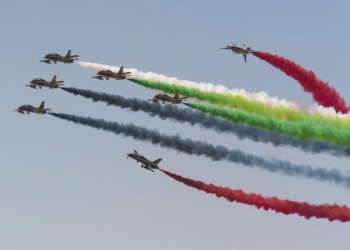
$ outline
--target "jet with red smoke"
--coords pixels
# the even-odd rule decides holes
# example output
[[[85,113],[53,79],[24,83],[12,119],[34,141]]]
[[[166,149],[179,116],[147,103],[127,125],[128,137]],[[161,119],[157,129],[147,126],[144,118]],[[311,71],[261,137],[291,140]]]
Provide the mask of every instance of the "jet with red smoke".
[[[228,45],[224,48],[219,48],[221,49],[230,50],[234,53],[239,54],[243,54],[244,60],[246,63],[247,61],[247,54],[251,53],[252,52],[254,51],[249,47],[245,47],[245,45],[242,46],[244,47],[239,47],[235,45],[237,44],[230,43],[232,44]]]

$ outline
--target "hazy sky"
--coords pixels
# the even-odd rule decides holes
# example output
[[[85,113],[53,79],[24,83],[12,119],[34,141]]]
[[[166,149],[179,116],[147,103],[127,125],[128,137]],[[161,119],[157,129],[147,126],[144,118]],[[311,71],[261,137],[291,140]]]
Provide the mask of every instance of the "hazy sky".
[[[274,174],[226,162],[214,162],[206,158],[187,155],[139,141],[67,122],[48,115],[20,115],[12,110],[25,103],[37,106],[45,99],[47,107],[57,112],[88,116],[153,128],[170,135],[179,134],[184,137],[222,145],[256,155],[329,169],[336,168],[343,173],[348,173],[348,159],[335,157],[324,154],[313,155],[296,150],[243,140],[228,134],[220,134],[193,126],[153,118],[141,112],[135,113],[74,96],[58,89],[33,90],[24,86],[32,79],[38,77],[50,80],[54,74],[68,87],[76,87],[143,99],[148,99],[158,92],[145,89],[128,81],[99,81],[91,78],[95,73],[76,64],[47,65],[39,62],[46,53],[53,52],[64,54],[70,49],[84,61],[135,68],[194,81],[226,85],[231,88],[243,88],[249,92],[266,91],[269,95],[312,105],[311,95],[303,92],[299,84],[271,66],[249,54],[246,64],[242,56],[218,49],[232,42],[249,45],[256,50],[270,52],[294,60],[337,89],[345,100],[350,103],[348,80],[350,27],[350,1],[198,1],[156,1],[46,1],[3,1],[0,8],[2,85],[0,103],[1,124],[0,141],[0,249],[16,250],[137,249],[153,250],[234,249],[348,249],[350,225],[345,223],[314,219],[308,220],[295,215],[287,216],[224,200],[187,187],[158,172],[154,173],[140,169],[140,164],[125,157],[133,148],[152,160],[162,157],[161,167],[187,177],[260,194],[316,204],[331,203],[350,205],[349,190],[335,185]]]

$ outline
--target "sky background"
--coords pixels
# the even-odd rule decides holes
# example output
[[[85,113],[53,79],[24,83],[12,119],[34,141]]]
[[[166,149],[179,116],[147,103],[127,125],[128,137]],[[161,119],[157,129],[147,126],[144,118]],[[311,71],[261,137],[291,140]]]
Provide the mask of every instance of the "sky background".
[[[162,157],[161,168],[194,179],[255,193],[317,204],[325,203],[350,205],[349,190],[336,185],[274,174],[226,162],[214,162],[204,157],[191,156],[114,134],[75,124],[46,115],[20,115],[12,110],[25,103],[37,106],[45,99],[47,107],[56,112],[88,116],[153,128],[170,135],[179,134],[183,137],[204,141],[268,158],[275,158],[327,169],[336,168],[343,173],[348,173],[348,159],[335,157],[324,154],[312,155],[298,150],[241,140],[229,134],[220,134],[194,126],[166,121],[150,117],[142,112],[136,113],[77,97],[58,89],[35,90],[24,86],[32,79],[38,77],[50,80],[56,74],[58,80],[64,80],[65,87],[76,87],[143,99],[148,99],[157,93],[127,81],[99,81],[91,78],[95,73],[76,64],[44,64],[39,62],[46,53],[53,52],[65,55],[69,49],[83,61],[135,68],[193,81],[220,84],[233,88],[242,88],[250,92],[266,91],[269,95],[306,104],[313,104],[311,95],[303,92],[299,84],[268,64],[249,54],[246,64],[242,56],[218,49],[232,42],[286,57],[315,72],[317,76],[336,88],[346,101],[350,102],[348,81],[350,27],[350,1],[279,1],[275,0],[261,1],[163,1],[159,0],[139,1],[2,1],[0,5],[1,55],[2,83],[0,102],[1,125],[0,136],[0,249],[17,250],[136,249],[154,250],[233,249],[348,249],[350,224],[316,219],[307,220],[295,215],[287,216],[224,200],[187,187],[158,172],[154,173],[140,169],[140,164],[126,158],[126,154],[135,149],[151,160]]]

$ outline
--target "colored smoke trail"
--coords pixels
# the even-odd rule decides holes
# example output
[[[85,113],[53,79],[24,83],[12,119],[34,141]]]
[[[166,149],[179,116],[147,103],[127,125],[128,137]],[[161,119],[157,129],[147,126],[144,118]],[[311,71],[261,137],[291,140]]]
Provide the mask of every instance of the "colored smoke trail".
[[[229,132],[241,139],[249,139],[256,142],[271,143],[275,146],[286,146],[298,148],[306,152],[317,153],[325,152],[337,156],[346,156],[350,154],[350,151],[327,143],[307,140],[308,141],[298,141],[288,136],[283,135],[267,131],[253,127],[240,124],[234,124],[223,119],[216,118],[210,115],[205,114],[201,112],[190,109],[182,109],[175,105],[168,104],[164,105],[157,104],[147,101],[131,98],[128,99],[121,96],[81,89],[61,87],[61,89],[75,95],[79,95],[93,100],[95,102],[101,101],[106,103],[106,104],[128,109],[134,111],[142,111],[147,113],[152,116],[157,116],[163,119],[169,119],[182,123],[186,122],[192,125],[198,125],[203,128],[211,129],[221,133],[225,132]]]
[[[285,215],[296,214],[307,219],[314,217],[318,219],[326,219],[330,221],[335,221],[346,222],[350,221],[350,208],[344,205],[343,206],[326,204],[320,205],[312,205],[306,202],[299,202],[288,200],[283,200],[276,197],[266,197],[253,193],[246,193],[241,190],[234,190],[227,188],[216,186],[212,184],[207,184],[203,182],[186,178],[164,170],[161,170],[167,175],[175,180],[195,189],[224,198],[230,202],[236,202],[248,205],[253,206],[259,209],[272,210],[277,213],[281,213]]]
[[[326,83],[319,79],[317,79],[313,71],[307,70],[303,68],[299,65],[292,61],[282,57],[268,53],[264,52],[252,52],[256,57],[267,62],[276,68],[280,69],[280,70],[300,83],[304,91],[312,93],[314,100],[321,105],[325,107],[334,107],[336,111],[344,114],[348,113],[349,109],[346,105],[344,99],[340,97],[337,91]]]
[[[290,121],[307,121],[311,123],[323,124],[336,127],[350,130],[350,120],[348,116],[338,117],[324,117],[317,113],[315,115],[311,115],[308,113],[291,110],[285,107],[272,107],[264,105],[260,102],[250,101],[240,96],[236,96],[221,94],[210,92],[203,92],[197,89],[182,87],[175,85],[166,84],[157,82],[151,82],[143,80],[133,79],[128,79],[131,81],[147,88],[154,89],[168,93],[174,94],[178,91],[180,91],[181,96],[184,96],[197,99],[198,101],[202,101],[221,106],[227,106],[231,108],[240,109],[252,113],[270,116],[274,118],[283,120],[286,119]]]
[[[191,81],[185,80],[180,80],[174,77],[167,77],[167,76],[151,72],[147,72],[145,73],[134,68],[124,68],[124,70],[132,73],[132,76],[130,78],[134,79],[145,80],[155,82],[161,82],[165,84],[172,84],[185,87],[198,89],[204,92],[213,92],[217,93],[235,95],[239,95],[250,100],[255,100],[260,101],[272,106],[278,106],[283,105],[288,106],[289,104],[292,108],[295,104],[294,103],[286,100],[280,100],[276,97],[274,98],[268,97],[267,92],[249,93],[242,89],[235,89],[229,90],[226,86],[222,85],[215,85],[211,83],[199,83]],[[120,67],[116,67],[102,64],[86,62],[78,62],[78,65],[82,66],[82,67],[98,71],[105,69],[111,70],[115,72],[119,71]]]
[[[337,114],[333,108],[326,108],[316,105],[305,107],[301,107],[298,103],[285,100],[281,100],[276,97],[269,97],[266,92],[250,93],[247,92],[243,89],[229,89],[225,86],[221,85],[215,85],[211,83],[200,83],[184,80],[180,80],[174,77],[169,77],[151,72],[144,73],[133,68],[128,69],[126,67],[124,71],[130,71],[132,74],[131,79],[136,80],[156,83],[160,83],[168,85],[175,85],[178,87],[183,87],[198,90],[202,92],[209,92],[219,94],[222,96],[236,96],[239,98],[262,103],[267,106],[276,107],[284,107],[292,110],[296,110],[312,114],[317,113],[326,117],[344,117],[343,115]],[[104,69],[108,69],[116,72],[121,68],[112,66],[95,63],[85,62],[78,62],[79,66],[97,71]],[[220,105],[230,105],[226,102]]]
[[[101,129],[119,135],[130,136],[137,140],[149,142],[155,145],[159,145],[163,147],[177,150],[179,152],[185,153],[190,155],[205,156],[214,161],[223,160],[230,162],[238,163],[248,167],[256,167],[270,172],[283,174],[285,175],[302,177],[315,180],[331,182],[342,185],[348,188],[350,187],[350,176],[345,176],[335,169],[330,170],[326,170],[319,168],[314,169],[307,165],[298,165],[279,160],[273,158],[269,160],[251,154],[247,154],[239,150],[230,150],[223,146],[215,146],[209,143],[188,139],[184,139],[177,135],[172,136],[161,134],[156,130],[151,130],[144,127],[136,126],[132,124],[122,124],[115,122],[109,122],[104,120],[59,113],[48,113],[52,116],[79,124],[89,126],[97,129]]]
[[[214,106],[209,106],[195,103],[191,103],[186,105],[188,106],[214,116],[223,118],[234,123],[240,123],[274,132],[288,135],[301,141],[309,139],[323,142],[327,142],[342,147],[350,148],[350,131],[348,130],[333,128],[325,125],[306,122],[296,122],[282,121],[269,117],[265,117],[236,110],[231,110]]]

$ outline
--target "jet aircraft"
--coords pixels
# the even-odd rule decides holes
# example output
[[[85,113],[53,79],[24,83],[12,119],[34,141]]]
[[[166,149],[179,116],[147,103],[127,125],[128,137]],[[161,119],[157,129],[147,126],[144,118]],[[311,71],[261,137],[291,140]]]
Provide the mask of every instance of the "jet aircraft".
[[[153,99],[150,99],[148,100],[157,103],[162,102],[164,105],[166,101],[167,102],[174,104],[178,104],[182,103],[183,100],[187,100],[189,98],[185,97],[180,98],[179,96],[179,92],[178,90],[174,96],[174,97],[169,96],[169,95],[161,93],[154,96]]]
[[[38,108],[27,104],[23,105],[19,107],[15,110],[13,110],[19,112],[17,113],[25,114],[26,111],[28,115],[32,112],[33,113],[40,114],[44,114],[48,112],[46,111],[51,111],[51,109],[49,108],[44,108],[45,103],[43,100],[41,104]]]
[[[142,163],[141,168],[144,168],[153,172],[155,171],[152,169],[160,169],[158,165],[158,164],[162,159],[160,158],[154,161],[151,161],[147,159],[143,156],[139,154],[135,149],[134,152],[135,153],[129,153],[127,154],[127,158],[129,158],[129,157],[134,159],[138,162],[140,162]]]
[[[34,89],[38,89],[35,87],[40,87],[38,88],[42,89],[42,87],[47,87],[51,89],[56,88],[57,88],[65,81],[56,81],[56,75],[55,75],[52,80],[51,82],[45,80],[41,78],[36,78],[30,81],[30,85],[26,85],[26,86]]]
[[[235,46],[237,45],[232,43],[231,44],[226,46],[225,48],[220,48],[222,49],[229,50],[233,50],[231,51],[237,54],[243,54],[244,58],[245,63],[247,60],[247,54],[251,53],[252,52],[254,51],[249,47],[245,47],[245,46],[244,44],[242,49],[242,47]]]
[[[92,78],[97,78],[95,79],[103,80],[103,78],[106,78],[106,80],[109,80],[109,78],[115,78],[117,80],[127,79],[125,78],[131,75],[131,72],[123,72],[123,66],[121,66],[120,70],[116,73],[110,70],[102,70],[96,73],[97,76],[93,76]]]
[[[51,60],[52,61],[56,64],[58,62],[62,62],[66,64],[68,63],[72,63],[75,61],[73,60],[78,60],[79,55],[71,55],[71,50],[69,50],[66,55],[67,56],[62,56],[56,53],[50,53],[46,55],[43,58],[46,60],[42,60],[39,62],[45,62],[43,63],[51,64]]]

